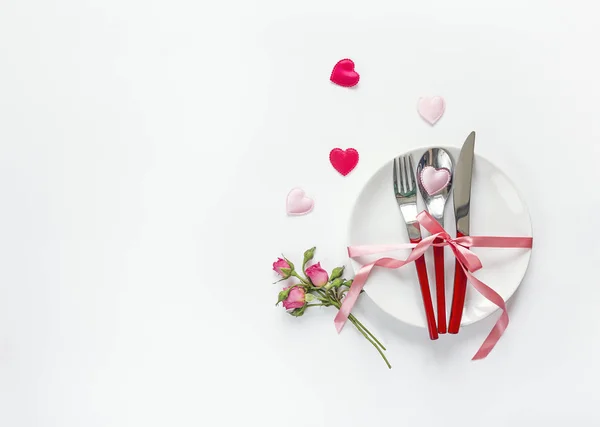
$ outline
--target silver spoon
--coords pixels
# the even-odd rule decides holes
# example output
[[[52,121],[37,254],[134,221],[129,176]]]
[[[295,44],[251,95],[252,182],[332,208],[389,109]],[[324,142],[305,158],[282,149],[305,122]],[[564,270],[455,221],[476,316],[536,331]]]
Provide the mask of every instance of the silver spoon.
[[[451,156],[446,150],[439,148],[431,148],[424,153],[419,161],[417,168],[417,179],[419,189],[427,210],[443,227],[444,224],[444,212],[446,203],[452,188],[453,166],[453,161]],[[436,285],[437,315],[438,333],[443,334],[447,332],[445,295],[444,264],[444,247],[433,247]]]

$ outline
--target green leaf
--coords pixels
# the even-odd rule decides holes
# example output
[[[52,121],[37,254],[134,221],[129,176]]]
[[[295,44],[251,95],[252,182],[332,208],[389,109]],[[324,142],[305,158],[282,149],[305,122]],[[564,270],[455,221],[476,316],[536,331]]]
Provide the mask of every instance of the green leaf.
[[[290,277],[292,273],[293,270],[290,268],[280,268],[280,270],[282,274],[284,279],[286,279]]]
[[[333,269],[330,278],[330,280],[333,280],[338,278],[342,276],[345,267],[343,266],[341,267],[337,267]]]
[[[311,260],[313,259],[316,248],[317,247],[312,247],[304,252],[304,255],[302,267],[302,271],[306,270],[305,269],[306,264]]]
[[[295,267],[293,263],[283,255],[282,256],[289,265],[290,266],[290,270],[293,272],[295,269]]]
[[[278,295],[278,300],[276,304],[276,307],[280,303],[287,299],[291,290],[294,287],[291,287],[291,288],[280,291]]]
[[[289,314],[295,317],[299,317],[303,315],[307,307],[307,305],[302,306],[304,307],[293,309]]]
[[[353,283],[353,279],[349,280],[344,281],[343,286],[351,287],[352,283]]]
[[[330,282],[332,288],[336,288],[340,287],[343,284],[344,280],[343,278],[338,278]]]

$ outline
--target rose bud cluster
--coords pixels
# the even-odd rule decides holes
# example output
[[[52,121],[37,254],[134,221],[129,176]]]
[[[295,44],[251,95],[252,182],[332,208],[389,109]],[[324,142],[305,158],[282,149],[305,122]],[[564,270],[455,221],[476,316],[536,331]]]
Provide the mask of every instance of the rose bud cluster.
[[[291,315],[297,317],[303,316],[306,310],[311,307],[334,307],[340,309],[342,301],[352,285],[352,280],[347,280],[343,278],[344,267],[335,267],[330,274],[322,267],[320,262],[309,264],[313,259],[316,248],[305,250],[301,270],[297,271],[295,265],[286,257],[278,258],[273,264],[273,269],[280,277],[279,281],[288,280],[292,282],[283,288],[279,293],[276,305],[282,304],[285,310]],[[391,367],[384,354],[385,348],[373,335],[354,315],[350,314],[348,319],[358,330],[379,352],[388,366]]]

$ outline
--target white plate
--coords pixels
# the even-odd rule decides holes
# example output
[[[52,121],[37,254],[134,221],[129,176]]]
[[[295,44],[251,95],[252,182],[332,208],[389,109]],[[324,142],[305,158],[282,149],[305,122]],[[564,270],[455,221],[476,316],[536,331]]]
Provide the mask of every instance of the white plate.
[[[504,236],[532,236],[532,228],[528,209],[516,188],[505,174],[485,158],[475,155],[471,194],[470,227],[471,235]],[[407,232],[393,193],[392,180],[392,159],[373,175],[362,190],[354,206],[350,221],[349,245],[395,244],[408,242]],[[409,265],[393,270],[378,267],[373,270],[365,286],[365,291],[385,312],[402,321],[412,325],[425,328],[426,322],[415,266]],[[498,292],[505,301],[511,297],[521,283],[529,263],[531,250],[522,249],[472,248],[480,258],[484,267],[474,275]],[[468,285],[464,310],[461,325],[467,325],[483,319],[498,308]],[[447,247],[445,253],[445,271],[447,319],[451,303],[454,268],[454,257]],[[444,228],[454,237],[455,231],[452,194],[446,206]],[[431,292],[435,304],[435,280],[431,250],[426,255]],[[382,255],[371,255],[350,260],[355,272],[363,265],[373,261]],[[420,148],[410,152],[416,165],[427,148]],[[400,250],[384,254],[398,258],[405,258],[411,250]],[[455,165],[458,160],[460,149],[444,147],[452,155]],[[425,209],[419,194],[419,209]]]

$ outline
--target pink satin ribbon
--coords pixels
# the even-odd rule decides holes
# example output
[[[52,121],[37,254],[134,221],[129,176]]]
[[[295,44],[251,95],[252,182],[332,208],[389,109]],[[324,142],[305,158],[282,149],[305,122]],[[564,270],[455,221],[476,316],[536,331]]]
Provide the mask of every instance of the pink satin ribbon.
[[[348,253],[350,258],[400,249],[412,248],[411,254],[404,260],[387,257],[381,258],[369,264],[364,265],[357,273],[349,290],[334,321],[338,334],[342,329],[363,288],[372,269],[377,266],[394,269],[399,268],[414,261],[423,255],[430,246],[449,246],[457,259],[472,286],[482,295],[502,310],[501,315],[472,360],[483,359],[490,353],[501,337],[509,323],[509,319],[505,302],[499,294],[475,277],[472,273],[482,268],[481,260],[467,248],[474,247],[501,248],[532,248],[533,238],[527,237],[466,236],[453,239],[429,213],[422,211],[417,217],[418,223],[432,234],[416,244],[358,246],[348,247]],[[433,243],[437,238],[442,239],[440,243]]]

